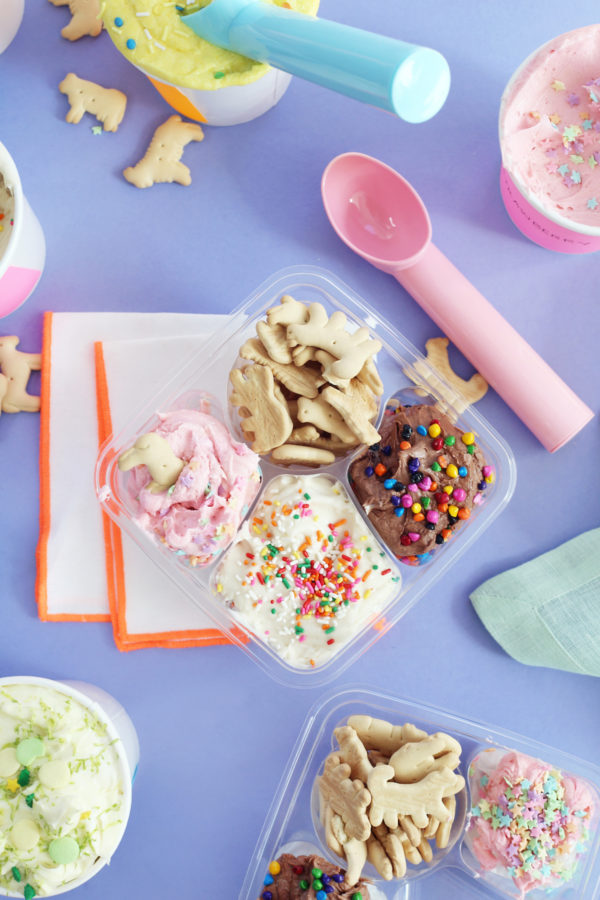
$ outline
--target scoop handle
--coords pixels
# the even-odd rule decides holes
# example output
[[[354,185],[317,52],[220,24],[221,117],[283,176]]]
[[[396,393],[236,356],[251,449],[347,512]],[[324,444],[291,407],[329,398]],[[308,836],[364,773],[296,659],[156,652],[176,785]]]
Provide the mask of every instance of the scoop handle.
[[[449,90],[450,78],[448,65],[444,57],[437,51],[276,6],[259,0],[213,0],[207,7],[182,18],[183,22],[211,43],[273,66],[364,102],[390,111],[411,122],[424,121],[434,115],[444,103]]]
[[[555,452],[588,423],[594,414],[538,354],[435,246],[431,243],[414,266],[393,272],[395,277],[521,419],[548,451]]]

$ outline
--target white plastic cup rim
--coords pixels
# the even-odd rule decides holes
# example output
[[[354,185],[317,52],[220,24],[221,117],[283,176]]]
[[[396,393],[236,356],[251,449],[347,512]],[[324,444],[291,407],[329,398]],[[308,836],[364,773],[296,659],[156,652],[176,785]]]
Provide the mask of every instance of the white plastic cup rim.
[[[498,125],[499,140],[503,163],[505,169],[511,180],[524,198],[541,216],[558,226],[581,235],[586,235],[594,237],[600,237],[600,226],[587,225],[583,223],[578,223],[549,210],[542,205],[537,197],[515,174],[504,158],[503,144],[504,140],[502,125],[505,107],[509,96],[517,80],[524,70],[535,58],[539,54],[543,53],[558,38],[564,36],[561,34],[544,43],[527,56],[514,72],[510,78],[501,96]]]
[[[0,689],[9,685],[21,684],[36,685],[68,695],[87,708],[107,727],[107,733],[113,742],[113,747],[118,758],[122,769],[122,782],[124,794],[122,803],[123,815],[123,822],[115,841],[113,849],[113,854],[120,843],[126,829],[131,809],[132,789],[132,778],[135,774],[130,767],[121,737],[110,718],[99,703],[93,700],[88,696],[65,682],[34,676],[7,676],[0,678]],[[93,864],[85,873],[67,884],[57,888],[51,892],[40,896],[51,897],[59,895],[75,889],[89,880],[101,870],[110,860],[100,859]],[[22,897],[22,892],[6,893],[0,889],[0,897]],[[89,688],[96,688],[91,683]]]
[[[14,223],[9,241],[3,253],[0,257],[0,279],[4,275],[11,262],[14,253],[14,249],[18,244],[21,238],[24,216],[23,192],[19,173],[15,163],[5,146],[0,141],[0,173],[9,179],[14,201]]]
[[[158,82],[179,91],[199,112],[207,125],[225,126],[243,124],[261,116],[277,104],[287,89],[292,78],[290,74],[275,68],[270,68],[255,80],[243,85],[231,85],[211,90],[197,89],[163,79],[147,71],[142,66],[134,66],[154,82]]]

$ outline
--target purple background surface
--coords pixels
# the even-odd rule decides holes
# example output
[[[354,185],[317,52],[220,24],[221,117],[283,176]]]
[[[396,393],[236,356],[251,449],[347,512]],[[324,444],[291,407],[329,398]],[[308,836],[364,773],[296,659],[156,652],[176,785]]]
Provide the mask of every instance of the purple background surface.
[[[43,0],[27,0],[25,18],[15,41],[0,58],[0,136],[18,165],[26,195],[46,232],[47,264],[38,288],[23,307],[0,323],[0,332],[20,334],[24,351],[40,348],[43,310],[228,312],[277,268],[305,263],[330,269],[378,308],[418,347],[440,332],[392,278],[369,267],[339,243],[322,210],[319,187],[323,167],[338,153],[355,150],[379,157],[410,179],[430,209],[436,244],[596,412],[598,408],[598,256],[554,256],[523,239],[507,218],[499,194],[498,104],[508,76],[531,51],[554,35],[594,21],[598,5],[590,0],[422,1],[413,5],[374,0],[364,3],[322,0],[322,16],[438,48],[449,60],[454,82],[446,105],[434,120],[416,127],[296,79],[277,108],[254,122],[234,128],[206,128],[205,142],[187,147],[183,161],[192,169],[192,186],[162,185],[140,192],[125,182],[120,171],[140,158],[154,130],[170,112],[148,81],[121,57],[106,34],[71,44],[59,36],[68,14]],[[518,464],[518,484],[512,503],[460,562],[403,620],[330,688],[297,691],[274,684],[235,647],[118,653],[108,624],[42,623],[37,619],[34,590],[38,511],[38,416],[3,416],[0,422],[2,539],[0,553],[2,582],[1,675],[30,674],[95,682],[116,696],[129,711],[139,732],[142,753],[129,828],[109,868],[75,893],[80,898],[236,898],[258,834],[305,714],[322,694],[349,683],[369,684],[528,735],[593,761],[599,755],[598,680],[553,670],[524,667],[507,656],[486,633],[468,601],[468,594],[485,579],[599,524],[598,418],[556,455],[550,456],[492,390],[478,407],[511,444]],[[118,134],[92,135],[89,116],[77,127],[65,124],[66,100],[56,87],[68,71],[125,90],[130,101]],[[423,882],[423,896],[456,900],[465,894],[461,886]],[[454,351],[454,366],[465,376],[471,367]]]

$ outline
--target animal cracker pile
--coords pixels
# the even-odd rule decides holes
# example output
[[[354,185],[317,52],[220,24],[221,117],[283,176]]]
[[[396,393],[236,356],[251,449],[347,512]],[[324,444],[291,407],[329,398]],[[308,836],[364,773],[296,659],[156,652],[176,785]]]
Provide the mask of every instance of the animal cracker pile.
[[[238,355],[249,363],[233,369],[229,376],[233,388],[229,401],[239,409],[242,429],[253,450],[262,455],[270,453],[273,461],[283,464],[326,465],[360,444],[373,444],[379,442],[379,434],[372,424],[376,417],[383,386],[373,360],[382,344],[370,337],[366,326],[350,333],[345,314],[338,310],[329,317],[322,304],[314,303],[308,306],[287,295],[267,313],[267,321],[257,322],[257,336],[246,341]]]
[[[357,883],[367,859],[385,880],[404,877],[407,861],[415,865],[433,860],[433,850],[429,841],[434,839],[438,849],[447,847],[456,809],[456,794],[465,787],[464,778],[454,771],[460,763],[461,746],[455,739],[443,733],[428,734],[410,724],[398,726],[364,715],[352,715],[345,726],[335,729],[334,734],[340,749],[327,757],[322,775],[317,778],[321,817],[328,847],[347,862],[346,880],[350,884]]]

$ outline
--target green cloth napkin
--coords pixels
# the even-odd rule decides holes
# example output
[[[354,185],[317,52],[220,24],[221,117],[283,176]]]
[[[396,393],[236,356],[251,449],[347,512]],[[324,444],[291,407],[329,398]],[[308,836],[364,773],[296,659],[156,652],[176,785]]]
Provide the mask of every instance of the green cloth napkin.
[[[600,676],[600,528],[584,533],[528,562],[487,580],[470,595],[471,602],[485,627],[506,652],[522,663],[561,669],[576,673]]]

